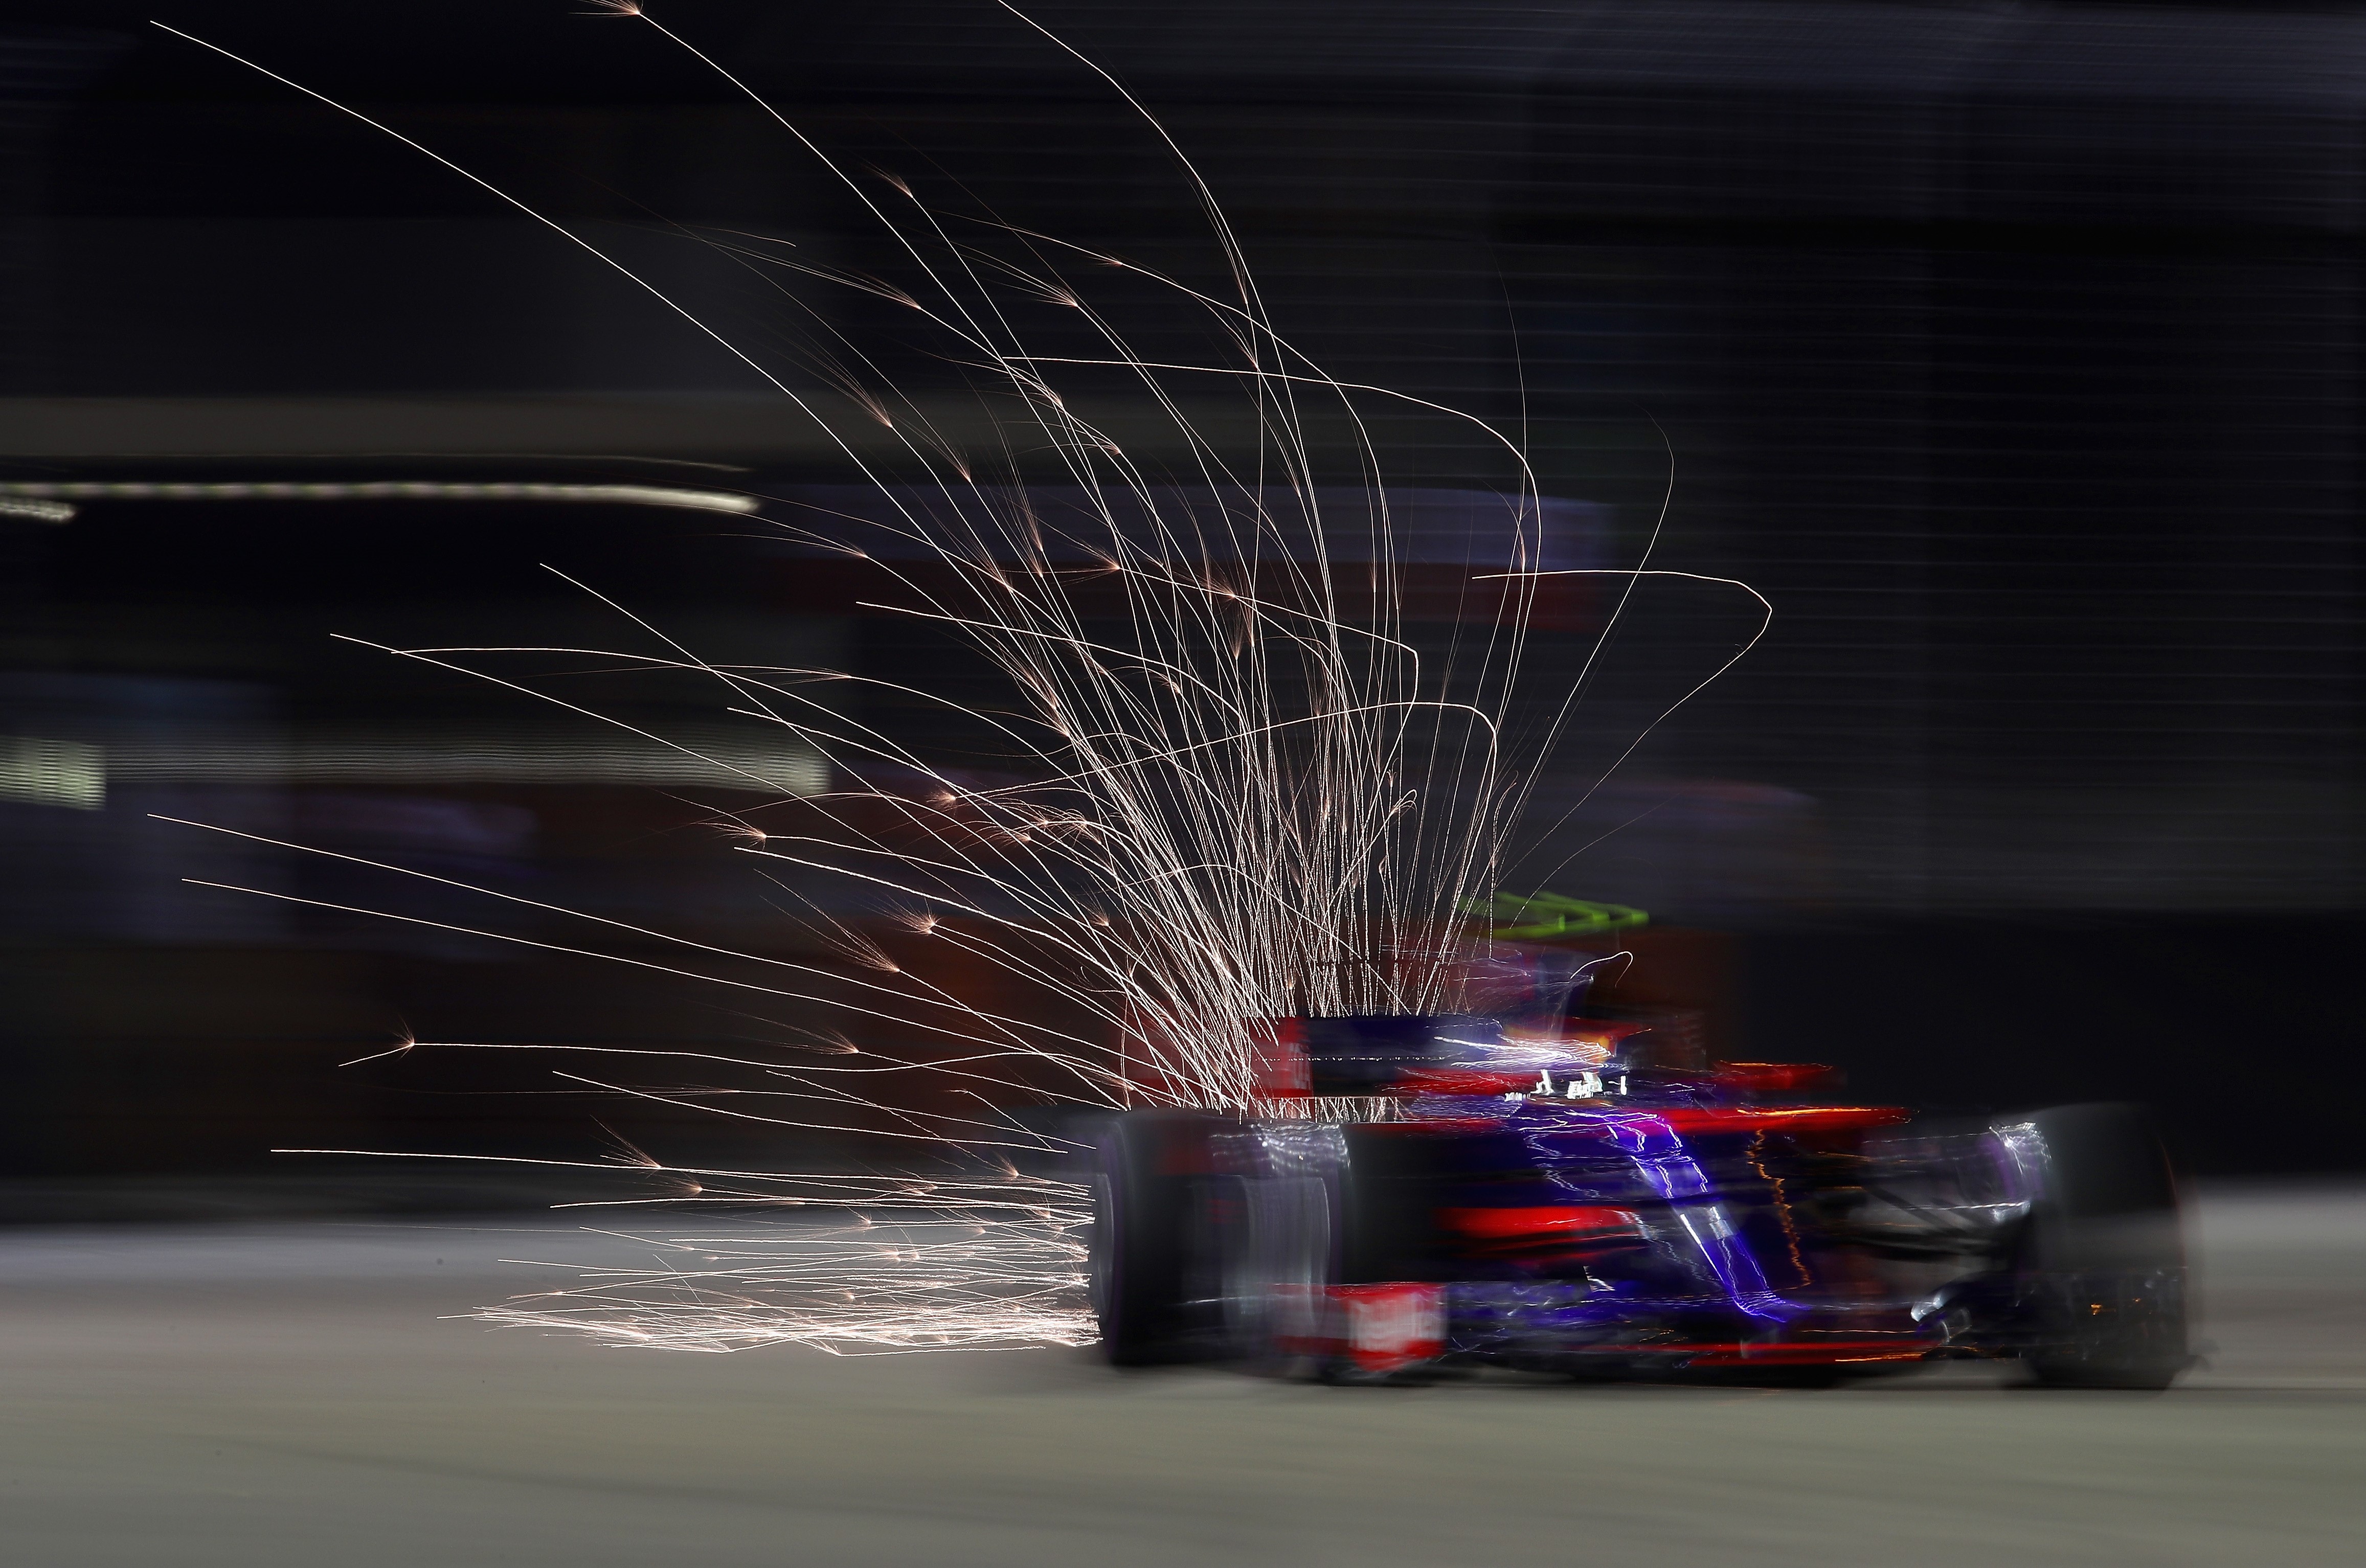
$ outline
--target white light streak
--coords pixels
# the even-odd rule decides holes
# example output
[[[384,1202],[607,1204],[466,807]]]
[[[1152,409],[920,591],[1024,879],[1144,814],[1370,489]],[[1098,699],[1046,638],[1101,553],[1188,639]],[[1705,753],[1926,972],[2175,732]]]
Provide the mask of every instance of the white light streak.
[[[99,810],[105,807],[107,767],[107,752],[102,747],[71,740],[0,736],[0,798],[84,810]]]
[[[46,524],[60,525],[69,522],[77,514],[77,509],[69,502],[6,493],[0,490],[0,517],[16,517]]]
[[[75,515],[74,501],[197,502],[265,501],[323,502],[374,501],[557,502],[687,509],[745,515],[759,510],[757,498],[727,491],[641,484],[513,481],[389,480],[369,481],[0,481],[0,515],[11,513],[62,524]]]

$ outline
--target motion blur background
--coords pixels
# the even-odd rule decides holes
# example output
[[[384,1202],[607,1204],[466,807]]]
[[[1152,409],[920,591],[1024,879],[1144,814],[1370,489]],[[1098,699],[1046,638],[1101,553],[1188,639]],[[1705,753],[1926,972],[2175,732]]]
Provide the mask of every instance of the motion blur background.
[[[1560,891],[1651,910],[1643,974],[1705,1008],[1726,1055],[1835,1061],[1862,1096],[1967,1108],[2148,1098],[2206,1176],[2355,1169],[2361,879],[2358,547],[2366,224],[2366,6],[1268,0],[1174,6],[1042,0],[1032,14],[1138,94],[1200,167],[1239,232],[1278,328],[1334,374],[1476,412],[1522,438],[1575,561],[1633,565],[1672,496],[1652,564],[1752,582],[1776,606],[1768,639],[1587,795],[1628,738],[1728,656],[1756,622],[1734,597],[1660,581],[1638,591],[1543,800],[1537,872]],[[748,517],[625,504],[256,497],[238,486],[392,480],[667,485],[762,495],[765,519],[855,477],[819,428],[643,291],[447,169],[288,88],[143,24],[151,13],[382,119],[623,257],[797,387],[866,452],[886,443],[797,348],[827,321],[964,440],[989,434],[970,375],[884,301],[752,264],[715,239],[828,266],[893,269],[858,198],[742,96],[643,27],[553,6],[412,2],[391,11],[251,1],[196,7],[16,6],[0,34],[0,1218],[514,1201],[523,1179],[272,1159],[275,1145],[602,1158],[609,1122],[672,1160],[781,1159],[782,1137],[650,1106],[620,1112],[531,1064],[416,1054],[339,1068],[406,1040],[723,1045],[815,1021],[662,977],[450,931],[191,885],[214,883],[569,943],[567,919],[153,819],[153,812],[311,844],[762,953],[800,950],[782,899],[707,824],[759,797],[657,747],[520,694],[355,644],[660,649],[550,565],[719,663],[830,664],[990,701],[955,659]],[[851,167],[887,170],[965,222],[986,215],[1222,290],[1222,263],[1170,156],[1102,81],[993,6],[943,0],[838,6],[681,0],[663,15]],[[599,675],[556,655],[501,671],[811,790],[827,771],[693,682]],[[1380,409],[1373,423],[1393,485],[1468,495],[1515,478],[1470,426]],[[1600,592],[1560,604],[1534,670],[1557,701],[1609,604]],[[1148,356],[1208,360],[1203,330],[1142,292],[1113,310]],[[1181,456],[1145,398],[1110,382],[1089,412],[1152,462]],[[56,485],[227,485],[209,498],[56,497]],[[1189,410],[1224,451],[1245,431],[1237,400],[1215,388]],[[921,712],[847,697],[869,723],[917,736]]]

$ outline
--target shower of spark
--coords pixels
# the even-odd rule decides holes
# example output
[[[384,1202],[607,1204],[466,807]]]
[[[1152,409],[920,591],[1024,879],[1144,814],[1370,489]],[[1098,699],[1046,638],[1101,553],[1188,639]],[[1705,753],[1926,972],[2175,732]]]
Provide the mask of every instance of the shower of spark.
[[[1497,895],[1521,801],[1570,715],[1515,725],[1511,707],[1543,562],[1543,505],[1515,445],[1455,410],[1329,378],[1275,327],[1215,197],[1153,116],[1142,113],[1203,206],[1230,284],[1225,297],[1045,235],[931,209],[906,181],[841,168],[778,109],[633,5],[611,4],[711,67],[843,183],[881,227],[903,281],[820,268],[746,235],[707,241],[756,272],[803,276],[890,301],[981,379],[1001,432],[1001,452],[959,448],[823,319],[808,362],[843,402],[799,391],[676,302],[665,302],[814,419],[870,487],[861,515],[799,513],[773,525],[815,552],[868,563],[883,588],[873,608],[958,637],[1011,692],[988,709],[904,686],[893,691],[997,739],[994,778],[956,770],[826,701],[850,671],[715,666],[632,616],[664,653],[595,652],[622,667],[699,671],[720,683],[728,710],[828,762],[831,786],[817,794],[762,767],[631,729],[778,801],[730,814],[733,847],[799,897],[835,962],[754,954],[472,886],[489,901],[572,919],[580,942],[478,934],[631,964],[838,1017],[849,1032],[743,1054],[452,1043],[432,1049],[566,1050],[577,1086],[797,1131],[857,1131],[925,1176],[855,1177],[681,1169],[639,1155],[597,1168],[638,1170],[663,1190],[640,1206],[737,1204],[779,1217],[725,1235],[632,1236],[659,1259],[483,1310],[485,1322],[580,1332],[614,1344],[716,1351],[791,1341],[839,1351],[1082,1343],[1092,1336],[1081,1292],[1088,1193],[1077,1182],[1029,1173],[1063,1143],[1008,1107],[1200,1105],[1304,1115],[1254,1091],[1250,1025],[1280,1015],[1454,1011],[1485,939],[1461,912]],[[1470,632],[1444,658],[1409,640],[1398,591],[1406,575],[1369,413],[1391,401],[1479,426],[1505,455],[1499,536],[1465,588]],[[1188,365],[1137,355],[1088,278],[1156,288],[1211,322],[1229,359]],[[1079,410],[1111,376],[1127,378],[1170,423],[1183,471],[1152,470]],[[1189,423],[1181,398],[1228,388],[1263,433],[1253,455],[1218,446]],[[566,705],[484,667],[495,655],[558,649],[388,649]],[[554,220],[385,126],[366,121],[509,202],[655,295],[658,289]],[[1042,999],[1040,1007],[986,1006],[916,950]],[[1317,424],[1347,428],[1355,489],[1318,485]],[[1050,310],[1096,346],[1053,358],[1028,351],[1029,321]],[[829,882],[872,906],[864,930],[800,890]],[[663,944],[672,962],[602,952],[603,935]],[[1116,81],[1013,9],[1011,14],[1140,109]],[[1049,451],[1052,474],[1021,479],[1010,453]],[[633,1066],[677,1074],[670,1086],[617,1082]],[[862,451],[839,423],[875,426]]]
[[[584,1334],[621,1347],[719,1352],[796,1343],[841,1356],[950,1348],[1015,1348],[1092,1343],[1097,1334],[1084,1298],[1085,1246],[1069,1216],[896,1224],[860,1216],[851,1222],[774,1226],[760,1234],[652,1237],[621,1231],[600,1232],[655,1251],[651,1267],[592,1269],[569,1287],[515,1298],[471,1315],[491,1324]]]

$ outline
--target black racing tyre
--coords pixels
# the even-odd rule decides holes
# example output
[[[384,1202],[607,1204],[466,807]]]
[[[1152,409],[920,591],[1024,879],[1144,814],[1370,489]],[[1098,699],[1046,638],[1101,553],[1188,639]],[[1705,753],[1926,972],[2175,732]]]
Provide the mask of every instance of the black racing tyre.
[[[2033,1336],[2023,1359],[2036,1383],[2055,1388],[2165,1389],[2188,1365],[2185,1268],[2175,1175],[2151,1117],[2135,1105],[2102,1103],[2054,1108],[2029,1117],[2043,1150],[2044,1180],[2016,1247],[2014,1266]]]
[[[1104,1352],[1112,1365],[1137,1366],[1198,1359],[1211,1352],[1222,1335],[1221,1244],[1213,1234],[1212,1190],[1218,1184],[1219,1137],[1231,1123],[1211,1112],[1163,1109],[1129,1111],[1110,1121],[1100,1136],[1093,1184],[1094,1215],[1089,1260],[1091,1294]]]

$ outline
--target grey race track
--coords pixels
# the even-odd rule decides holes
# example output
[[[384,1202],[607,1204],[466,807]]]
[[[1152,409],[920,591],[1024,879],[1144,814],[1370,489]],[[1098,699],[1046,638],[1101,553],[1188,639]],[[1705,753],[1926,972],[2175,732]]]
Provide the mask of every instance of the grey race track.
[[[782,1564],[1428,1564],[1433,1563],[2356,1564],[2366,1547],[2366,1192],[2327,1189],[2218,1190],[2195,1211],[2211,1365],[2161,1397],[2011,1390],[1989,1371],[1947,1371],[1822,1393],[1583,1386],[1506,1379],[1417,1390],[1324,1389],[1202,1371],[1120,1377],[1075,1350],[836,1359],[793,1348],[715,1357],[619,1350],[440,1319],[526,1286],[499,1258],[592,1256],[545,1221],[0,1232],[0,1558],[12,1564],[374,1568]]]

